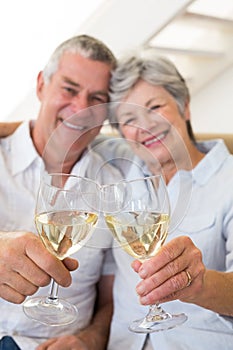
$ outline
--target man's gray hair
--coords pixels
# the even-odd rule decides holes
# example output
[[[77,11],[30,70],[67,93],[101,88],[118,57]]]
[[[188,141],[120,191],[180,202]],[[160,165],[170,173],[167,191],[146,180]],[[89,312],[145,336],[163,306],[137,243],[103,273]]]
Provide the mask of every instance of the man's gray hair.
[[[49,82],[53,74],[57,71],[60,60],[64,53],[69,52],[82,55],[83,57],[88,58],[95,61],[99,61],[108,64],[113,70],[116,65],[116,59],[110,49],[101,41],[95,38],[88,35],[79,35],[71,38],[65,41],[58,46],[53,53],[45,67],[43,71],[43,76],[46,84]]]

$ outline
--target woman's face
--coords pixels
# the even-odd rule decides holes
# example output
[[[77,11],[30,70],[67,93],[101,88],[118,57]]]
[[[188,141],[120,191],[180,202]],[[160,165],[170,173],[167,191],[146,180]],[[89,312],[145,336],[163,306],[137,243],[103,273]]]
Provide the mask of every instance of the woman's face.
[[[187,106],[183,117],[181,116],[174,98],[163,87],[153,85],[140,79],[130,91],[118,109],[117,116],[121,132],[126,139],[130,141],[132,147],[137,155],[147,163],[155,160],[162,164],[182,156],[185,146],[190,142],[186,126],[186,121],[189,117],[189,110]]]

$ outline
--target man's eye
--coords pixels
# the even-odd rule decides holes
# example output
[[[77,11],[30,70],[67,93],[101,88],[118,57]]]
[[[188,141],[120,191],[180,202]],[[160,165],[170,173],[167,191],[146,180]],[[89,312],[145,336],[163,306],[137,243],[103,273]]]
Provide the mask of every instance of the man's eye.
[[[70,87],[65,87],[64,89],[65,91],[73,96],[75,96],[78,92],[74,89]]]
[[[107,98],[103,96],[93,96],[92,99],[92,101],[94,101],[98,103],[104,103],[102,104],[107,103]]]

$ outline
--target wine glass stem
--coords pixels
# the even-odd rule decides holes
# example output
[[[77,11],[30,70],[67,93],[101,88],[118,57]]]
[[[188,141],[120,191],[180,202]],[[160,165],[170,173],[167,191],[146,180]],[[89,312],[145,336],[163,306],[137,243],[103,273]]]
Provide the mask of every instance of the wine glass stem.
[[[149,311],[146,317],[146,319],[148,322],[152,322],[164,320],[171,317],[171,315],[164,311],[160,305],[158,304],[153,304],[155,305],[150,305]]]
[[[51,280],[51,285],[49,294],[47,298],[47,302],[50,303],[54,303],[54,304],[58,302],[58,289],[59,285],[54,281],[54,279]]]

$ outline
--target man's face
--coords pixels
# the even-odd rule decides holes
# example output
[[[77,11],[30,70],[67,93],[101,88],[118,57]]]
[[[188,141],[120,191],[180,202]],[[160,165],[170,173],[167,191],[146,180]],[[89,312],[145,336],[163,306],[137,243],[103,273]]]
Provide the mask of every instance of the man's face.
[[[100,105],[108,102],[108,91],[111,67],[107,64],[98,61],[94,61],[74,53],[65,53],[61,59],[57,70],[53,75],[49,83],[45,84],[42,74],[38,76],[37,94],[41,104],[39,115],[36,125],[36,131],[33,135],[35,144],[40,154],[42,154],[48,141],[50,141],[52,146],[56,149],[57,154],[63,156],[68,152],[70,156],[78,158],[86,147],[94,138],[99,132],[105,116],[105,112]],[[86,117],[87,122],[90,127],[80,131],[70,127],[62,121],[71,121],[70,117],[75,114],[77,117],[74,123],[78,123],[78,117],[83,125]],[[83,111],[89,107],[90,110]]]

